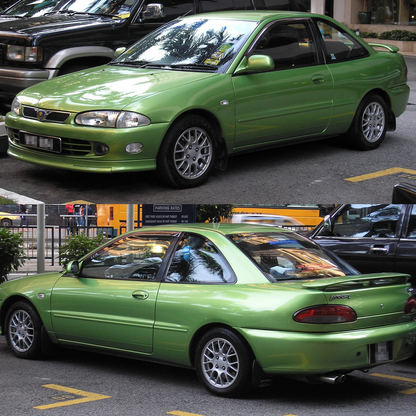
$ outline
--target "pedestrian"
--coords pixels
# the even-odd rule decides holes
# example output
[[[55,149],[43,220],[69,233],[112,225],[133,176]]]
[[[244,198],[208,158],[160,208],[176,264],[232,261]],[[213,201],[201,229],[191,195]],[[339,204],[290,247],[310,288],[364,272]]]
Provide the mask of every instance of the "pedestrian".
[[[71,216],[68,221],[68,225],[71,235],[75,235],[76,233],[78,236],[78,226],[76,220]]]
[[[24,226],[28,227],[28,216],[26,215],[21,215],[20,218],[20,227],[24,227]],[[26,205],[22,204],[21,206],[20,204],[20,213],[23,214],[28,214],[29,211]]]
[[[80,218],[79,222],[80,226],[85,226],[85,207],[81,205],[80,208],[79,212]]]

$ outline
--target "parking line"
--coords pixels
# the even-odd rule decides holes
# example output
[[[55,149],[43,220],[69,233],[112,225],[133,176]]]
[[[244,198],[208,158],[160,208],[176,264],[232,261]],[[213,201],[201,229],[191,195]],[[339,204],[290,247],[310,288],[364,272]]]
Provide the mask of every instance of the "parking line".
[[[405,381],[413,384],[416,385],[416,379],[412,379],[408,378],[395,376],[382,374],[378,373],[374,373],[369,375],[379,377],[385,378],[402,381]],[[400,392],[400,393],[405,394],[416,394],[416,387],[414,388],[401,391]]]
[[[389,169],[383,170],[368,174],[353,177],[345,179],[344,178],[345,181],[354,182],[359,182],[372,179],[378,178],[384,176],[393,175],[399,173],[404,173],[412,175],[416,175],[416,171],[414,170],[407,169],[403,168],[395,167]]]
[[[45,405],[37,406],[33,408],[37,409],[41,409],[41,410],[72,405],[82,403],[104,399],[110,398],[112,396],[107,396],[99,394],[84,391],[63,386],[51,384],[41,386],[43,387],[60,391],[73,394],[79,396],[83,396],[83,399],[77,399],[64,401],[62,402]]]

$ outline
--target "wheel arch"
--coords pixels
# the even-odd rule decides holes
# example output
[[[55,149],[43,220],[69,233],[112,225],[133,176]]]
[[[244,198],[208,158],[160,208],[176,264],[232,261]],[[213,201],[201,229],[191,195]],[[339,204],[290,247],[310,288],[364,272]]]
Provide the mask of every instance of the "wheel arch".
[[[216,133],[219,140],[218,145],[218,155],[217,168],[221,168],[226,165],[226,161],[228,156],[228,152],[226,144],[224,137],[223,129],[220,122],[216,116],[211,112],[204,109],[196,108],[192,108],[194,109],[189,109],[182,113],[177,116],[172,122],[166,134],[167,134],[172,126],[179,120],[184,117],[191,115],[199,116],[205,118],[213,127]]]
[[[195,365],[195,353],[197,345],[199,341],[209,330],[222,328],[227,329],[235,333],[246,346],[250,350],[254,361],[255,359],[255,355],[251,346],[242,334],[237,330],[233,327],[229,325],[221,323],[214,323],[216,322],[205,325],[197,330],[194,334],[191,340],[189,347],[189,357],[191,364],[194,369]]]
[[[390,131],[394,131],[396,127],[396,118],[392,110],[392,103],[391,99],[389,95],[385,90],[379,89],[374,89],[370,91],[362,98],[360,102],[370,95],[379,95],[385,102],[387,106],[388,111],[387,118],[387,130]]]
[[[39,316],[40,316],[40,315],[35,305],[27,298],[23,296],[18,295],[14,295],[9,297],[2,303],[0,311],[0,325],[2,329],[2,333],[4,336],[5,328],[5,322],[7,313],[10,307],[15,303],[19,301],[23,301],[31,305],[37,312]],[[40,318],[42,320],[41,316]]]

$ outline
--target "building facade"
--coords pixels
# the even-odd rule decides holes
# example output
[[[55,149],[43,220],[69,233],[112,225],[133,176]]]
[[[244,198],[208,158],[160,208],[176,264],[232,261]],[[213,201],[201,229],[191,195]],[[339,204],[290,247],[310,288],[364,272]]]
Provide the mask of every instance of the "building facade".
[[[311,12],[329,15],[354,30],[358,29],[363,32],[371,32],[380,33],[397,29],[416,32],[416,0],[311,0]]]

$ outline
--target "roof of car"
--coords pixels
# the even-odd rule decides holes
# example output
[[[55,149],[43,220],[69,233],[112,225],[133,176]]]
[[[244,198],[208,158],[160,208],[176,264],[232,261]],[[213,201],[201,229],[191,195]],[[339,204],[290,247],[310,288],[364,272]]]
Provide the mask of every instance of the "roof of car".
[[[271,231],[295,233],[293,231],[277,227],[273,227],[256,224],[226,223],[180,223],[176,224],[162,225],[144,227],[139,230],[148,231],[156,230],[154,231],[185,232],[202,232],[210,230],[217,232],[224,235],[244,232],[251,233],[265,232],[270,233]]]

